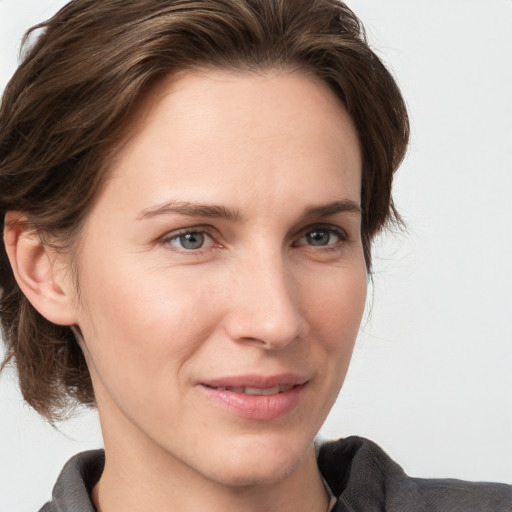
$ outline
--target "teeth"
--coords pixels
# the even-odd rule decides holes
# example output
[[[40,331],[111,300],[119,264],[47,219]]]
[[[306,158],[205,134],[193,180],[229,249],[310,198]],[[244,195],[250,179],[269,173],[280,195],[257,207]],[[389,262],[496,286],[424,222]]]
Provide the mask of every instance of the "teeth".
[[[273,387],[267,388],[239,387],[216,387],[215,389],[223,391],[226,390],[237,393],[240,393],[250,395],[273,395],[288,391],[294,386],[292,385],[278,385]]]
[[[279,386],[274,386],[276,387],[260,389],[256,388],[246,387],[243,392],[246,394],[251,395],[272,395],[277,394],[281,391]]]

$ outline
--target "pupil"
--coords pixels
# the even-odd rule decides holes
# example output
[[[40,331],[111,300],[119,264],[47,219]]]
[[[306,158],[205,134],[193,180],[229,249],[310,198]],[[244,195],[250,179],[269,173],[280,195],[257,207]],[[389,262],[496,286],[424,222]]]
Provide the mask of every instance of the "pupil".
[[[324,231],[313,231],[307,235],[307,238],[310,244],[316,246],[323,246],[328,244],[329,240],[330,237],[328,232]]]
[[[197,249],[203,246],[204,240],[204,235],[201,233],[190,233],[180,236],[180,241],[183,248],[188,249]]]

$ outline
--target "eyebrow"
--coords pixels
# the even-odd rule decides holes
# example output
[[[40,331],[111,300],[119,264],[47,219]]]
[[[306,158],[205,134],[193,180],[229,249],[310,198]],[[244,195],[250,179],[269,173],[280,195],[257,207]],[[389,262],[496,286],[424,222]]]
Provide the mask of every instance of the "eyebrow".
[[[137,215],[136,220],[140,220],[154,217],[162,215],[175,214],[192,217],[221,218],[233,221],[240,221],[242,217],[239,211],[222,206],[198,204],[187,202],[169,202],[152,208],[145,209]]]
[[[137,216],[136,221],[163,215],[176,214],[192,217],[219,218],[237,222],[241,221],[243,217],[240,211],[223,206],[203,204],[198,204],[187,202],[168,202],[154,207],[142,210]],[[326,217],[345,212],[360,214],[362,213],[361,207],[355,202],[348,199],[344,199],[317,206],[309,206],[303,210],[302,218],[307,219],[318,217]]]
[[[306,219],[317,217],[326,217],[345,212],[359,214],[361,216],[362,212],[360,205],[353,201],[348,199],[334,201],[324,205],[306,207],[302,216]]]

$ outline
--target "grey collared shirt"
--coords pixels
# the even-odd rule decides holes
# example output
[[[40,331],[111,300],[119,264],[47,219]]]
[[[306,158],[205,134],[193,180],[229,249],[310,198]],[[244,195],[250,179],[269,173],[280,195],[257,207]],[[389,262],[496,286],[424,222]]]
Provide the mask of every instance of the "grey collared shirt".
[[[452,479],[427,479],[411,478],[376,444],[363,438],[352,437],[338,441],[323,443],[318,449],[318,464],[328,489],[334,497],[331,501],[333,512],[508,512],[512,512],[512,486],[504,484],[466,482]],[[96,512],[90,497],[90,492],[100,477],[104,466],[104,451],[97,450],[78,454],[67,463],[61,473],[54,488],[52,501],[44,505],[40,512]]]

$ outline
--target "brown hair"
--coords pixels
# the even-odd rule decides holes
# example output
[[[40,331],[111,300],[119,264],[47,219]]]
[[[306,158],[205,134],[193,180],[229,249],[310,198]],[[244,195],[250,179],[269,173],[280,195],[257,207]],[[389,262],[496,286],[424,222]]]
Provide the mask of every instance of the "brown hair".
[[[375,234],[388,222],[398,220],[391,198],[392,178],[406,151],[409,129],[406,109],[394,79],[369,47],[359,20],[342,2],[328,0],[73,0],[51,19],[31,29],[42,31],[5,90],[0,110],[0,228],[8,211],[21,211],[44,240],[46,234],[61,241],[62,248],[70,249],[107,174],[109,156],[120,139],[132,107],[148,85],[179,70],[208,67],[253,72],[275,67],[312,73],[327,83],[345,105],[357,128],[363,155],[362,207],[363,211],[362,236],[368,270],[371,265],[370,244]],[[94,404],[94,394],[85,361],[71,328],[54,325],[40,315],[20,291],[9,264],[4,244],[0,241],[0,315],[7,352],[5,362],[15,360],[18,369],[21,389],[26,401],[47,418],[57,420],[71,402]]]

